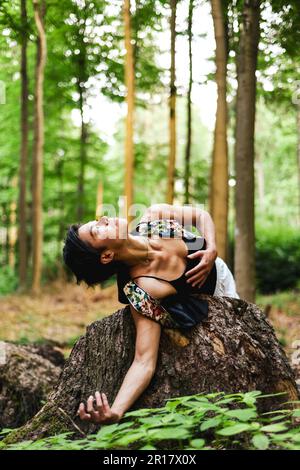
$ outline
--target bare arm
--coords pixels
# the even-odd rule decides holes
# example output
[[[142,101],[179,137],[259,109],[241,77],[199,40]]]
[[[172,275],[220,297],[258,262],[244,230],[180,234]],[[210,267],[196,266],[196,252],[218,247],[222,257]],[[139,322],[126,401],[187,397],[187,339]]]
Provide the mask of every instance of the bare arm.
[[[187,283],[191,283],[193,287],[201,287],[205,281],[211,270],[217,257],[217,251],[215,239],[215,226],[209,213],[199,207],[186,205],[184,206],[164,204],[155,204],[148,208],[140,221],[154,220],[158,218],[168,218],[178,220],[181,225],[186,226],[195,226],[204,237],[206,241],[206,250],[201,250],[189,255],[189,258],[199,258],[200,260],[198,264],[192,269],[186,272],[187,279]]]
[[[207,250],[215,251],[217,256],[215,237],[215,227],[212,218],[208,212],[195,206],[190,206],[186,205],[184,206],[164,204],[156,204],[149,207],[141,219],[141,221],[154,220],[158,218],[168,218],[178,220],[183,225],[194,225],[204,237],[207,245]]]
[[[117,422],[121,419],[123,415],[131,406],[148,386],[155,371],[161,330],[161,326],[156,322],[145,317],[136,310],[130,305],[131,312],[135,321],[136,329],[136,333],[135,356],[132,364],[128,370],[111,408],[108,403],[107,398],[104,394],[100,394],[97,390],[95,394],[96,402],[96,410],[94,407],[94,398],[92,395],[87,401],[87,413],[83,403],[81,403],[78,412],[82,420],[91,420],[96,423],[100,423],[107,424]]]
[[[145,317],[138,312],[130,305],[131,312],[135,321],[136,329],[136,338],[135,355],[134,360],[125,377],[121,387],[111,408],[121,416],[126,412],[148,386],[155,372],[161,330],[161,326],[157,323]]]

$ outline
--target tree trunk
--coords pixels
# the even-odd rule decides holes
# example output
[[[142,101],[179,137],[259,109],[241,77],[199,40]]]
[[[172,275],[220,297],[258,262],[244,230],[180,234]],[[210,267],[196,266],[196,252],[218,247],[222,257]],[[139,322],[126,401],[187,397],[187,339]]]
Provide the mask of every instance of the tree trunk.
[[[85,75],[84,74],[85,60],[83,59],[79,64],[80,72],[79,70],[78,89],[79,97],[79,101],[81,120],[80,143],[80,168],[79,173],[77,193],[78,199],[78,206],[77,215],[78,221],[83,221],[84,217],[85,199],[85,173],[87,158],[87,141],[88,135],[87,124],[84,119],[84,105],[85,101],[84,90],[84,79],[81,77]]]
[[[297,105],[297,160],[298,180],[298,214],[299,226],[300,224],[300,102],[298,102]]]
[[[53,384],[58,380],[64,360],[62,353],[56,350],[51,346],[46,344],[37,346],[33,345],[20,346],[10,343],[0,342],[0,428],[11,428],[18,427],[22,425],[36,414],[53,388]]]
[[[260,309],[255,304],[249,304],[242,300],[207,296],[201,296],[209,302],[209,316],[203,323],[196,326],[187,333],[190,343],[184,348],[173,343],[162,329],[156,372],[148,387],[130,409],[162,407],[168,398],[201,393],[223,391],[228,393],[260,390],[266,393],[287,392],[283,395],[261,400],[262,411],[276,409],[283,401],[299,399],[294,376],[286,356],[276,337],[273,329]],[[95,431],[99,426],[81,421],[76,415],[79,403],[97,390],[104,392],[112,403],[133,360],[135,351],[135,326],[128,306],[111,315],[88,326],[86,334],[77,341],[62,372],[59,382],[49,397],[48,401],[31,421],[5,438],[5,442],[10,443],[26,439],[35,439],[61,432],[70,431],[89,433]]]
[[[133,50],[133,46],[131,42],[132,36],[131,19],[130,0],[124,0],[124,15],[125,37],[125,46],[126,50],[125,63],[125,83],[127,91],[126,98],[127,109],[126,122],[125,149],[125,211],[128,222],[130,222],[133,216],[129,214],[130,209],[133,201],[134,154],[134,142],[133,138],[134,130],[134,71]]]
[[[20,156],[19,179],[19,195],[18,228],[19,260],[19,289],[23,291],[26,287],[27,269],[27,228],[26,179],[26,173],[28,157],[28,131],[29,127],[28,120],[28,84],[27,61],[27,17],[26,0],[21,0],[21,143]]]
[[[193,36],[192,32],[193,18],[194,0],[190,0],[189,4],[188,27],[188,33],[189,55],[189,84],[187,98],[187,137],[186,141],[185,162],[185,203],[189,205],[190,199],[189,183],[190,181],[190,165],[191,155],[192,133],[192,107],[191,98],[193,79],[193,74],[192,51],[192,42]]]
[[[240,34],[240,47],[237,66],[238,80],[236,122],[236,138],[235,155],[236,177],[235,205],[236,209],[235,266],[235,274],[237,285],[237,290],[242,298],[249,301],[254,301],[255,297],[255,230],[254,207],[254,137],[256,90],[256,73],[259,36],[260,0],[244,1],[242,30]]]
[[[35,91],[35,104],[34,127],[34,140],[33,163],[33,182],[32,186],[33,198],[32,215],[33,219],[32,224],[32,242],[33,262],[32,289],[33,293],[38,293],[40,289],[41,274],[42,268],[42,247],[43,237],[42,204],[43,178],[43,159],[44,137],[44,126],[43,95],[44,70],[46,59],[46,37],[44,27],[45,5],[44,1],[33,0],[35,24],[38,32],[37,43],[36,78]]]
[[[9,230],[8,234],[9,246],[9,254],[8,263],[10,267],[11,267],[13,271],[15,269],[16,251],[17,232],[16,221],[17,218],[16,213],[17,205],[16,201],[11,201],[9,205],[10,210],[9,211]],[[17,177],[13,177],[11,181],[11,185],[14,190],[16,190],[18,179],[17,181]]]
[[[227,118],[228,114],[227,110],[226,91],[227,87],[226,83],[227,79],[227,41],[222,8],[221,0],[211,0],[212,15],[213,19],[216,45],[215,59],[216,65],[216,79],[218,94],[215,126],[214,135],[214,142],[212,160],[210,196],[210,212],[215,224],[216,230],[216,239],[219,256],[227,261],[228,215],[228,157],[227,134]]]
[[[175,85],[176,77],[175,55],[176,51],[175,49],[176,31],[176,16],[177,0],[170,0],[171,12],[170,26],[171,32],[171,55],[170,78],[170,86],[169,109],[169,147],[168,177],[167,186],[167,195],[166,199],[168,204],[173,204],[174,194],[175,165],[176,163],[176,83]]]

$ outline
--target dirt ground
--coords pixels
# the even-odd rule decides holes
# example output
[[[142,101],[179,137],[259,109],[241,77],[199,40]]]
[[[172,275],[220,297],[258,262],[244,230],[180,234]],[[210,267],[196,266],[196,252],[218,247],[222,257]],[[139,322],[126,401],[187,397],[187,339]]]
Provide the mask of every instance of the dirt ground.
[[[78,286],[75,284],[56,281],[44,287],[40,295],[34,296],[26,294],[10,295],[0,298],[0,340],[26,342],[46,340],[55,341],[59,343],[71,343],[84,333],[87,325],[94,321],[112,313],[123,306],[117,300],[117,293],[116,284],[103,290],[98,286],[94,289],[88,289],[82,285]]]

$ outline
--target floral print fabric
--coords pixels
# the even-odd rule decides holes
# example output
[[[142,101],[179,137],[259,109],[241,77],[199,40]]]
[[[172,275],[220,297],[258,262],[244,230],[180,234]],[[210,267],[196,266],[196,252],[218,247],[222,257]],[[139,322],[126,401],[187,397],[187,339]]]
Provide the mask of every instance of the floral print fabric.
[[[187,232],[179,222],[173,219],[159,219],[154,221],[144,222],[140,222],[137,226],[137,231],[143,236],[154,236],[154,235],[162,237],[173,238],[177,238],[175,237],[181,238],[183,237],[190,238],[191,234],[190,232]]]
[[[141,313],[155,321],[159,322],[163,326],[169,328],[175,328],[179,326],[166,309],[160,304],[158,299],[156,299],[151,296],[143,289],[139,286],[133,281],[129,281],[124,287],[124,292],[130,302],[135,309]]]

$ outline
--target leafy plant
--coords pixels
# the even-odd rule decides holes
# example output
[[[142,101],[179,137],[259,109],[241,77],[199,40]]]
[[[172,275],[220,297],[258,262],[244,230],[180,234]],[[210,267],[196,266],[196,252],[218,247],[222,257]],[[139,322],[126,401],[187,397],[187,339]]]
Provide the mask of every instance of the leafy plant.
[[[247,449],[252,450],[281,449],[300,450],[300,426],[299,422],[300,410],[293,408],[280,409],[265,413],[259,413],[257,406],[259,399],[275,396],[275,394],[264,395],[258,390],[245,393],[226,394],[222,393],[199,394],[190,396],[178,397],[168,400],[164,407],[156,408],[140,409],[126,413],[124,417],[120,423],[102,426],[97,433],[81,439],[72,439],[72,433],[69,432],[35,441],[26,441],[6,446],[2,443],[1,447],[7,450],[35,450],[50,449],[54,450],[135,449],[141,450],[170,449],[192,450],[204,449]],[[300,401],[292,403],[294,407],[300,405]],[[4,438],[9,430],[5,429],[2,433]]]

